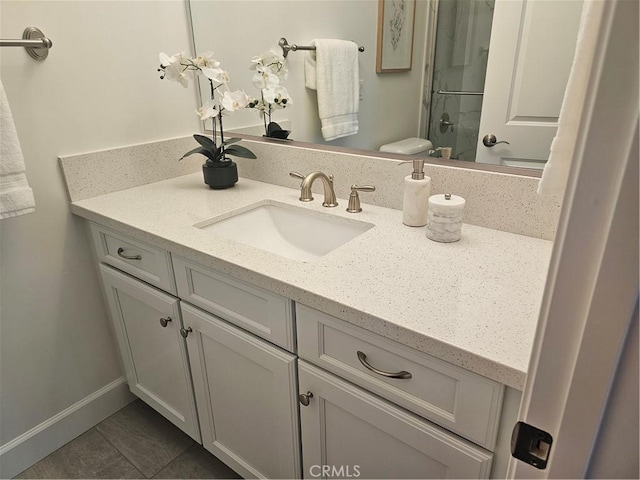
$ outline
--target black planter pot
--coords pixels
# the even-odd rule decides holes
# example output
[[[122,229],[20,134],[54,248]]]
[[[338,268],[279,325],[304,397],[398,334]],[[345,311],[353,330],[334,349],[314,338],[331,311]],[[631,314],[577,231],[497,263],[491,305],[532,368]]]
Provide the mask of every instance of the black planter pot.
[[[267,127],[266,135],[262,136],[268,138],[282,140],[287,140],[287,138],[291,132],[290,130],[283,130],[280,125],[275,122],[270,122]]]
[[[227,162],[222,162],[215,164],[212,166],[205,163],[202,167],[204,176],[204,183],[208,185],[211,189],[224,189],[233,187],[238,180],[237,164],[231,160]]]

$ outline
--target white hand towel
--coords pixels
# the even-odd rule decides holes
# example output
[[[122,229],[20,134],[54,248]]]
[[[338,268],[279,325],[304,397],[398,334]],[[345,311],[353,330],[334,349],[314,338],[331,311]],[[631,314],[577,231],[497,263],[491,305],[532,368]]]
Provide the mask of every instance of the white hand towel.
[[[305,57],[305,84],[307,88],[317,90],[318,108],[324,140],[328,141],[358,133],[359,88],[358,47],[354,42],[332,39],[318,39],[311,42],[316,48]]]
[[[23,157],[14,122],[4,88],[0,81],[0,219],[35,212],[35,202],[33,192],[27,181]]]
[[[592,66],[598,32],[605,2],[595,1],[585,1],[583,8],[574,57],[559,116],[557,133],[552,142],[549,157],[538,185],[538,194],[553,196],[563,195],[565,189],[577,139],[578,127],[586,94],[587,84]]]

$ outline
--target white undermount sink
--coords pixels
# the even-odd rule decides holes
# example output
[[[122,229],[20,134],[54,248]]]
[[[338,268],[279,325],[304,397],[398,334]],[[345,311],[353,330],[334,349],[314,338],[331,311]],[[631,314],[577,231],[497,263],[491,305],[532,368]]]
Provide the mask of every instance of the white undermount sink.
[[[199,229],[298,261],[311,261],[327,254],[373,227],[372,224],[275,202],[260,202],[221,219],[195,225]]]

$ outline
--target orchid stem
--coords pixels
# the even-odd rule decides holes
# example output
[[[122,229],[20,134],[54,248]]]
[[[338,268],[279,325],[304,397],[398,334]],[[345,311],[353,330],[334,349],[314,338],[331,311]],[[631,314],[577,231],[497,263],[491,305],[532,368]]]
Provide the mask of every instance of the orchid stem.
[[[217,148],[216,138],[217,130],[216,118],[212,116],[212,139],[215,147]],[[209,79],[211,95],[211,100],[213,101],[215,97],[215,89],[213,85],[213,83],[211,79]],[[222,125],[220,125],[221,127],[222,129]]]
[[[267,137],[269,136],[267,124],[267,114],[263,115],[263,121],[265,130],[265,134]],[[261,96],[263,105],[265,105],[264,96],[262,89],[261,91]],[[270,113],[269,115],[269,123],[270,121]]]

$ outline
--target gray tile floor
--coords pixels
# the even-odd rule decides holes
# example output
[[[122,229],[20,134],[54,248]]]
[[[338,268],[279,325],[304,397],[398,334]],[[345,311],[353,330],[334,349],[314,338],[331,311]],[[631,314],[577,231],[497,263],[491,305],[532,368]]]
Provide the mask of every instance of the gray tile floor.
[[[150,407],[140,400],[136,400],[104,421],[62,447],[23,472],[15,478],[24,479],[147,479],[215,479],[240,478],[237,474]]]

